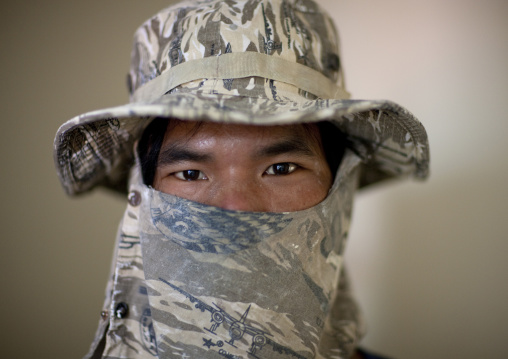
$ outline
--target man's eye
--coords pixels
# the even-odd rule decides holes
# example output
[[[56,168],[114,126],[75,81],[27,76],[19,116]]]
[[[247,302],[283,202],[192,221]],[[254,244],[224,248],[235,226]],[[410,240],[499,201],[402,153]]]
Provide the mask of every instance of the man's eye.
[[[189,181],[202,180],[208,179],[207,178],[204,174],[204,173],[198,170],[185,170],[183,171],[173,173],[175,177],[181,180]]]
[[[297,165],[293,163],[278,163],[270,166],[265,172],[266,174],[271,175],[285,175],[289,174],[293,172],[297,169]]]

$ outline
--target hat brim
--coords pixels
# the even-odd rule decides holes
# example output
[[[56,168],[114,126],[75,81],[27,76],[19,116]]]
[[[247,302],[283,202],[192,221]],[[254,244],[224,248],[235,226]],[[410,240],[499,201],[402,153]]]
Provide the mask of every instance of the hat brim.
[[[133,151],[134,143],[151,120],[156,117],[165,117],[193,121],[206,121],[266,126],[330,121],[348,136],[354,150],[364,161],[360,183],[361,187],[392,177],[412,175],[421,179],[427,177],[429,169],[429,154],[427,134],[422,124],[406,109],[390,101],[380,100],[311,100],[299,102],[283,101],[217,94],[174,93],[162,96],[155,102],[147,104],[130,104],[89,112],[76,117],[63,124],[57,132],[54,144],[54,158],[58,174],[62,184],[68,194],[74,195],[86,192],[97,186],[103,186],[126,193],[129,170],[133,162]]]

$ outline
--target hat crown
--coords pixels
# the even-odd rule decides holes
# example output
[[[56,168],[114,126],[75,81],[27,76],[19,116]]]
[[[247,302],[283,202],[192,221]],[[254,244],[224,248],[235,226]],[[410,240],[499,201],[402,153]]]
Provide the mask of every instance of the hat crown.
[[[352,142],[351,146],[368,164],[361,178],[361,186],[410,173],[423,179],[428,175],[429,155],[427,135],[419,121],[405,109],[389,101],[347,100],[349,94],[341,87],[343,80],[339,57],[338,40],[333,22],[312,0],[186,0],[160,12],[142,25],[135,34],[130,75],[131,104],[89,112],[73,118],[60,127],[55,138],[55,161],[62,184],[70,195],[85,192],[99,184],[122,192],[126,190],[128,169],[133,162],[133,145],[153,117],[177,118],[182,120],[261,125],[275,125],[332,121]]]
[[[238,0],[234,1],[212,0],[186,0],[161,11],[143,24],[135,33],[131,68],[129,76],[129,87],[132,94],[145,84],[184,63],[232,53],[257,53],[266,55],[292,63],[300,64],[317,71],[336,84],[339,79],[342,83],[338,39],[334,24],[330,17],[312,0]],[[220,84],[202,79],[194,83],[182,86],[198,86],[201,91],[224,92],[235,95],[244,95],[252,97],[261,97],[270,96],[273,89],[263,81],[253,81],[251,76],[247,78],[223,79]],[[283,93],[292,92],[300,96],[314,98],[319,94],[310,94],[294,86],[289,86],[281,80],[279,84]],[[259,77],[274,79],[268,74]],[[175,90],[166,86],[163,91]],[[287,76],[297,77],[296,72]]]

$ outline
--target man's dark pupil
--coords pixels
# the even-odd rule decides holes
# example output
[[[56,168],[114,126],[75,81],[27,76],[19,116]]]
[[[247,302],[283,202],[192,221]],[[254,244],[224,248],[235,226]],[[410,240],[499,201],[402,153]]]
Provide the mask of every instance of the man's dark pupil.
[[[287,174],[289,170],[289,164],[285,163],[274,164],[274,170],[275,174]]]
[[[185,170],[187,171],[183,171],[184,178],[187,180],[197,180],[199,177],[199,171],[197,170]]]

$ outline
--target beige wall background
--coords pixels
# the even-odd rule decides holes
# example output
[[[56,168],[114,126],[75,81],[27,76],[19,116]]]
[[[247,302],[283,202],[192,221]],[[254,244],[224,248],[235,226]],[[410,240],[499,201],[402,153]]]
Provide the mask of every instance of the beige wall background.
[[[321,0],[336,18],[343,41],[343,59],[349,89],[356,98],[387,98],[405,105],[426,124],[431,142],[432,176],[425,184],[409,181],[378,186],[358,194],[347,256],[358,297],[368,321],[369,333],[362,343],[368,348],[401,359],[456,358],[506,358],[508,331],[508,225],[507,101],[508,91],[508,2],[501,0],[383,0]],[[2,192],[1,217],[1,358],[77,358],[86,353],[98,321],[116,228],[124,208],[124,199],[100,190],[75,200],[65,197],[53,168],[52,141],[59,124],[82,112],[127,102],[126,82],[132,35],[138,25],[169,2],[165,1],[45,1],[3,1],[0,6],[0,57]]]

